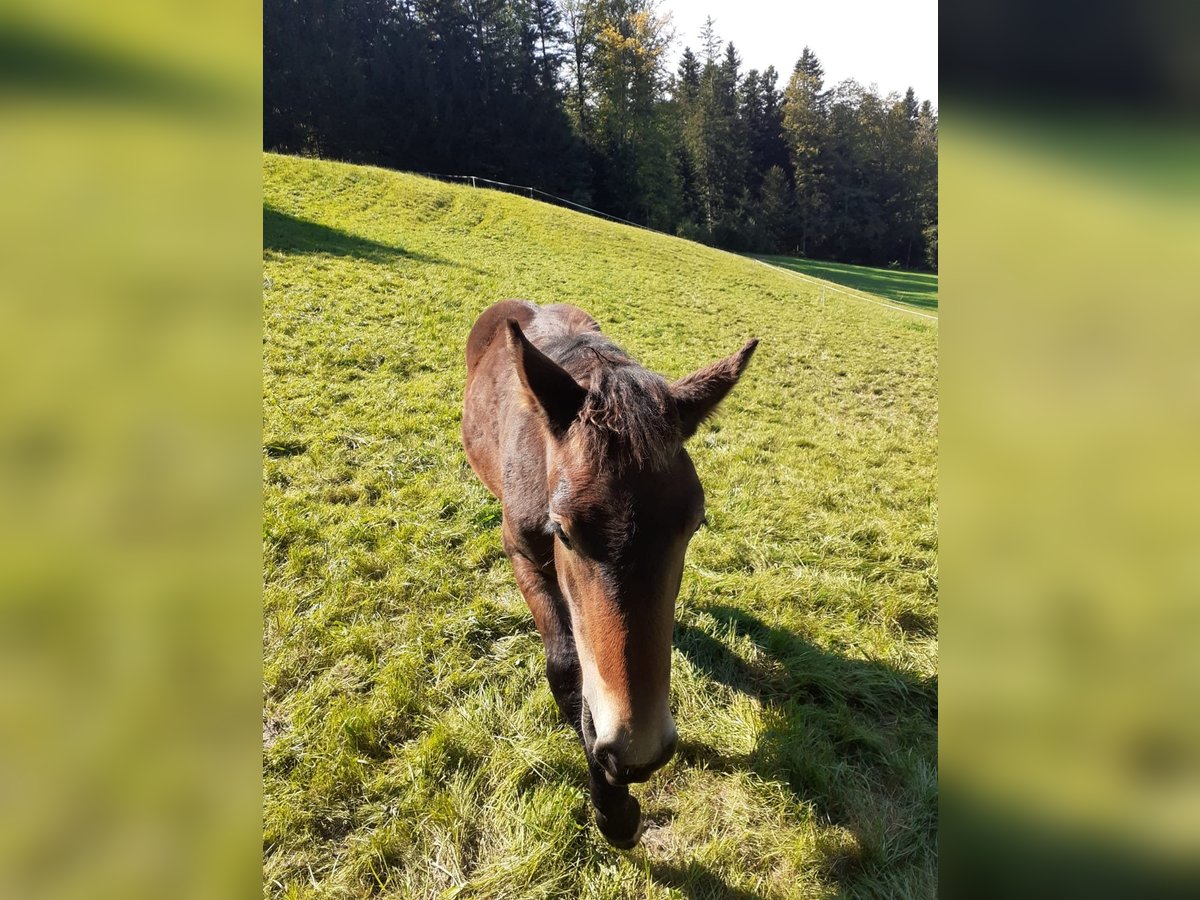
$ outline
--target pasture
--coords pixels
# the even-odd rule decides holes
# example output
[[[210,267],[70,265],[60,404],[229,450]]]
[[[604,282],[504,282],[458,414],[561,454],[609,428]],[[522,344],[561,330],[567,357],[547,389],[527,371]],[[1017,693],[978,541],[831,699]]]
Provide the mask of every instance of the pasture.
[[[930,897],[936,893],[937,765],[937,324],[836,294],[820,304],[820,288],[740,257],[508,195],[356,166],[270,155],[264,156],[264,895],[272,897]],[[631,853],[612,849],[591,822],[583,753],[558,713],[542,672],[542,647],[500,545],[500,506],[470,472],[458,437],[465,338],[478,312],[503,297],[578,304],[643,364],[672,378],[734,351],[755,334],[763,341],[740,386],[688,445],[707,494],[708,523],[692,542],[677,608],[671,691],[681,742],[676,758],[635,792],[647,819],[646,836]]]
[[[938,311],[938,277],[936,273],[872,267],[776,255],[755,256],[767,263],[903,304],[911,306],[920,311],[936,315]]]

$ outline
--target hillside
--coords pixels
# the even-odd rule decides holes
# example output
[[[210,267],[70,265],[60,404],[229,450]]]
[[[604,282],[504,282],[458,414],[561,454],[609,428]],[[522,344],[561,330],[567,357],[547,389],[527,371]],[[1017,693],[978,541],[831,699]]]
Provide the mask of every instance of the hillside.
[[[937,750],[937,324],[832,293],[822,305],[818,287],[752,260],[508,195],[369,168],[268,155],[264,159],[264,892],[269,896],[694,897],[933,896],[936,882]],[[642,363],[673,378],[738,348],[752,334],[763,340],[748,373],[717,417],[688,445],[706,491],[709,524],[692,542],[677,612],[672,697],[681,740],[679,756],[637,792],[649,823],[641,846],[628,854],[611,849],[591,823],[582,753],[558,715],[542,673],[541,645],[501,549],[499,505],[474,478],[458,443],[463,342],[477,313],[504,296],[581,305]]]

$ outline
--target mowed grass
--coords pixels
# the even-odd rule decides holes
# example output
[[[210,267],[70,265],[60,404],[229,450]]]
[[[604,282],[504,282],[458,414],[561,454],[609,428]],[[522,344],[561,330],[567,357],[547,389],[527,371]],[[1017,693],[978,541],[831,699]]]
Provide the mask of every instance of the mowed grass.
[[[264,894],[273,897],[927,897],[935,894],[937,790],[936,323],[844,297],[819,298],[819,288],[741,257],[515,197],[368,168],[269,155],[264,159]],[[580,304],[644,364],[675,378],[760,336],[759,352],[723,410],[689,444],[706,489],[709,525],[691,543],[678,609],[671,693],[682,743],[676,760],[636,790],[648,824],[641,846],[627,854],[609,847],[591,821],[582,752],[559,716],[544,678],[541,644],[500,546],[501,509],[470,471],[458,439],[465,337],[478,312],[505,296]]]
[[[938,308],[938,277],[936,273],[869,267],[840,263],[774,255],[754,257],[767,263],[841,285],[882,298],[913,306],[922,311],[936,315]]]

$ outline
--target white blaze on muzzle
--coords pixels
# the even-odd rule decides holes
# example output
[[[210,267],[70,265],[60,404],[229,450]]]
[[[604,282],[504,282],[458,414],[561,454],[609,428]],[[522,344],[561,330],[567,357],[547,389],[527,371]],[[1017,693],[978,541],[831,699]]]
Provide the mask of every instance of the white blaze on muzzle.
[[[669,697],[666,689],[650,704],[640,703],[637,716],[631,708],[628,699],[620,696],[605,683],[596,665],[594,656],[588,643],[577,634],[576,645],[582,672],[582,691],[590,713],[596,746],[606,745],[614,751],[623,767],[634,769],[650,765],[658,761],[666,747],[675,742],[676,727],[669,708]]]

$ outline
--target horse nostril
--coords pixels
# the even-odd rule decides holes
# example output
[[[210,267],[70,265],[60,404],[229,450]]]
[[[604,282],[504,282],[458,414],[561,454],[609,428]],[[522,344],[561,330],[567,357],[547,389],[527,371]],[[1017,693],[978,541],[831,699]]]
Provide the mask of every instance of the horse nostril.
[[[614,749],[611,745],[598,742],[594,747],[593,753],[598,764],[610,774],[616,777],[620,775],[620,763]]]

